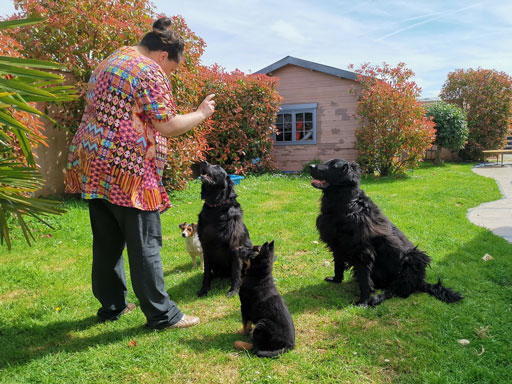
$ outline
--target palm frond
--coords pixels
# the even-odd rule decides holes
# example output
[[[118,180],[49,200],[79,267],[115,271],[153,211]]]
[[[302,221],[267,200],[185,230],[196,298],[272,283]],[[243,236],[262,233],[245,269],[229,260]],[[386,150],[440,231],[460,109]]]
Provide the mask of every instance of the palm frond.
[[[10,250],[12,246],[9,227],[12,218],[15,218],[28,244],[35,239],[24,216],[30,216],[49,226],[49,223],[43,219],[52,214],[62,214],[64,210],[60,202],[32,197],[32,194],[42,187],[44,180],[35,167],[30,138],[44,140],[36,132],[28,127],[11,112],[17,110],[44,117],[54,122],[54,120],[28,103],[35,102],[70,101],[77,98],[75,87],[62,85],[64,78],[57,74],[40,70],[63,70],[64,66],[48,61],[0,56],[0,242],[5,243]],[[4,21],[0,22],[0,29],[15,28],[42,22],[41,18]],[[15,145],[21,150],[22,158],[17,158],[14,150]]]

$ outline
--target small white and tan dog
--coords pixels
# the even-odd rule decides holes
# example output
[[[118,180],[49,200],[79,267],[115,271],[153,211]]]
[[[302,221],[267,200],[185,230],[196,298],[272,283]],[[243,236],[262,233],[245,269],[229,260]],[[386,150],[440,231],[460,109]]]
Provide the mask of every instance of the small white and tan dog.
[[[188,252],[191,256],[193,264],[193,268],[197,268],[196,257],[199,256],[200,260],[201,269],[205,270],[204,269],[204,264],[202,247],[197,232],[197,225],[193,223],[189,224],[185,222],[181,224],[180,223],[179,227],[182,231],[182,237],[185,237],[186,248]]]

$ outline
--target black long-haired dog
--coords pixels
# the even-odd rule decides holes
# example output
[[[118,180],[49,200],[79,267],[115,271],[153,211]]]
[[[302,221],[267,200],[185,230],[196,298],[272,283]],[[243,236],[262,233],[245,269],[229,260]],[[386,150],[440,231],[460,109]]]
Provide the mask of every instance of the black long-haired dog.
[[[240,204],[236,201],[237,195],[234,189],[234,183],[224,169],[217,165],[212,165],[204,161],[200,165],[201,184],[201,198],[205,200],[198,219],[198,234],[203,251],[204,265],[204,270],[202,286],[198,292],[198,296],[205,296],[210,288],[211,281],[213,276],[231,276],[231,286],[226,296],[230,297],[237,293],[241,282],[242,262],[239,256],[239,247],[253,247],[250,239],[248,230],[243,222],[243,214]]]
[[[251,248],[240,247],[240,255],[245,263],[245,272],[239,293],[241,304],[242,321],[243,327],[238,333],[246,335],[252,332],[253,344],[240,341],[234,343],[235,348],[245,350],[252,350],[260,357],[274,357],[295,347],[295,331],[291,315],[276,287],[272,275],[272,271],[274,260],[274,240],[270,243],[264,243],[261,247],[255,246]]]
[[[441,285],[440,281],[436,284],[430,284],[425,281],[426,269],[430,262],[429,256],[414,246],[402,232],[392,223],[360,188],[360,169],[357,163],[333,158],[323,164],[309,166],[313,179],[311,183],[314,187],[322,190],[321,211],[316,223],[321,239],[333,253],[335,268],[334,276],[325,278],[330,282],[342,282],[345,268],[352,267],[360,289],[360,298],[356,305],[376,305],[394,296],[405,298],[416,291],[425,292],[442,301],[450,303],[462,300],[462,295]],[[382,294],[371,296],[375,289],[385,289]]]

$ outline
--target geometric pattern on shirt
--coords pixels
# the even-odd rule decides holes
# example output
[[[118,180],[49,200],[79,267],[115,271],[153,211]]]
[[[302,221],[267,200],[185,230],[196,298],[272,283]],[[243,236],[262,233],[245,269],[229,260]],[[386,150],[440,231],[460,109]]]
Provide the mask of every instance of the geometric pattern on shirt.
[[[108,159],[111,168],[119,170],[123,173],[128,173],[137,176],[143,176],[145,171],[143,166],[144,154],[144,146],[140,144],[128,142],[120,142],[113,144],[112,157]]]

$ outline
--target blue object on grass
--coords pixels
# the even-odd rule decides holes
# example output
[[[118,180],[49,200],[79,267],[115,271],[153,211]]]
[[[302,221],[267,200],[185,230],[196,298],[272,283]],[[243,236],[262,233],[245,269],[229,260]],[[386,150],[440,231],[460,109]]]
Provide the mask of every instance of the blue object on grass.
[[[244,177],[239,175],[229,174],[229,175],[231,179],[234,183],[236,185],[240,184],[241,180],[245,178]]]

